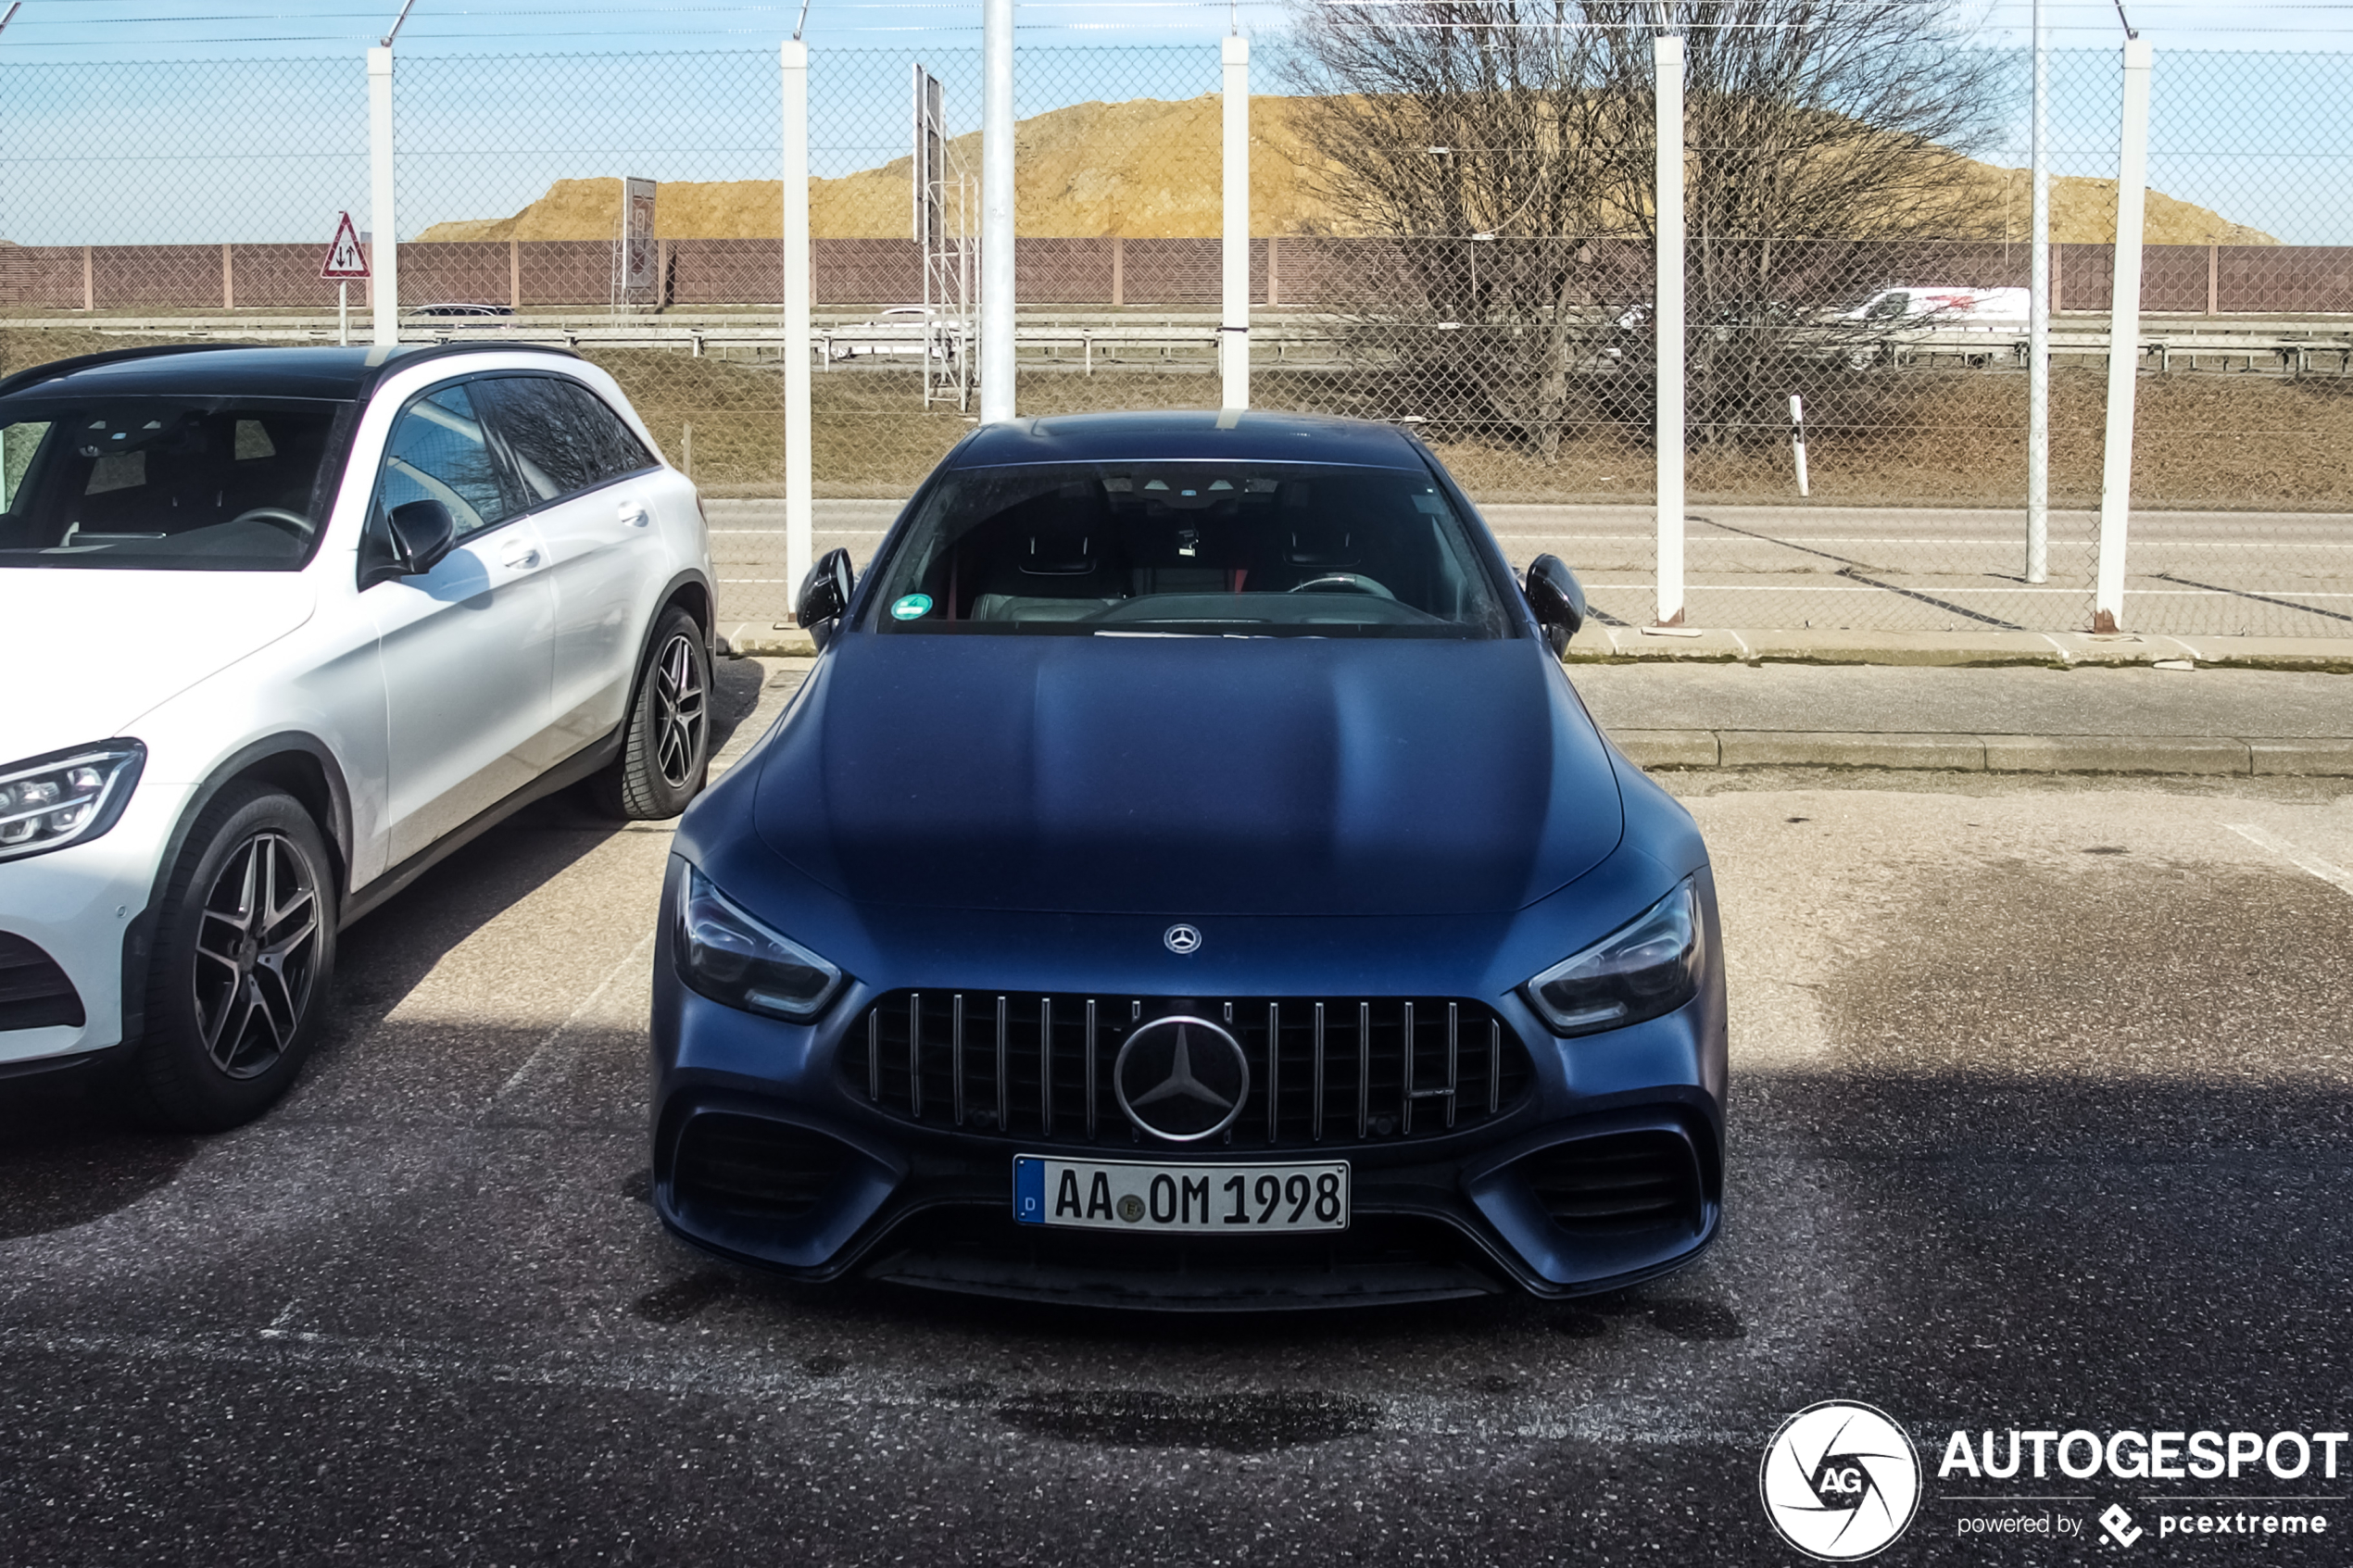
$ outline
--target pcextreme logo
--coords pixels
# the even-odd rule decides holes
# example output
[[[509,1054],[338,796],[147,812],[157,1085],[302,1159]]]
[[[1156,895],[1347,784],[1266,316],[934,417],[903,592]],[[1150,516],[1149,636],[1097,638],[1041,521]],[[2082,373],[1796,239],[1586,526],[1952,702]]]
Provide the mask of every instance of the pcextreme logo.
[[[1911,1523],[1921,1497],[1919,1459],[1907,1435],[1882,1411],[1855,1401],[1831,1400],[1808,1407],[1785,1420],[1766,1449],[1758,1481],[1765,1512],[1778,1532],[1796,1549],[1823,1562],[1848,1562],[1870,1557],[1895,1541]]]

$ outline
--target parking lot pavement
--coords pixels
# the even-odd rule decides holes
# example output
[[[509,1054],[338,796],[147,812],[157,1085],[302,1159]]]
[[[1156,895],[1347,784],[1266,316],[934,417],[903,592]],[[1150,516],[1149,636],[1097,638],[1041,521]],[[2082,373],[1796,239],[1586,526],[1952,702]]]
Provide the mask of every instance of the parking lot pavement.
[[[1924,1451],[1926,1499],[1887,1562],[2089,1559],[2030,1537],[1961,1537],[1962,1519],[2055,1512],[2086,1526],[2113,1501],[2151,1518],[2144,1495],[2291,1495],[2353,1531],[2352,1480],[1969,1482],[1935,1474],[1953,1429],[2343,1431],[2353,1378],[2342,1311],[2353,1268],[2342,1177],[2353,1148],[2353,796],[2317,782],[2112,783],[1718,773],[1680,782],[1711,839],[1724,898],[1736,1076],[1727,1233],[1696,1267],[1642,1289],[1566,1305],[1499,1300],[1311,1318],[1170,1322],[960,1300],[878,1287],[794,1289],[713,1264],[662,1236],[644,1201],[648,936],[668,834],[656,824],[614,831],[547,806],[490,835],[346,935],[335,1035],[290,1100],[256,1126],[217,1138],[150,1140],[116,1129],[69,1084],[0,1084],[0,1560],[35,1563],[201,1562],[852,1563],[1792,1562],[1757,1502],[1758,1458],[1784,1415],[1827,1398],[1862,1399],[1897,1415]],[[2198,1561],[2344,1562],[2337,1538],[2199,1543]],[[732,714],[785,698],[798,671],[738,662],[722,671]]]

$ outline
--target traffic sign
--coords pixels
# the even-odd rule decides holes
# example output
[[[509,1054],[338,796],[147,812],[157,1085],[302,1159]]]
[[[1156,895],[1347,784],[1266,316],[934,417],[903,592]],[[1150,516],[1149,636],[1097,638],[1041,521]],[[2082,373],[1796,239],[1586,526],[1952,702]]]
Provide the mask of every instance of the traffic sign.
[[[336,280],[366,279],[371,276],[367,258],[349,213],[340,213],[338,226],[324,258],[320,275],[322,279]]]

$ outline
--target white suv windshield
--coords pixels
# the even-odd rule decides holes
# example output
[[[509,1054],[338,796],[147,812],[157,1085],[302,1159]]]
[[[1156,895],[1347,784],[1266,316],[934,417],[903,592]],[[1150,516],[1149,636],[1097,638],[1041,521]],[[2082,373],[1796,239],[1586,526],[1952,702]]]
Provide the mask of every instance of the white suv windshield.
[[[337,416],[347,405],[319,400],[140,396],[105,399],[12,399],[0,403],[0,567],[241,571],[295,570],[309,558],[324,516]]]
[[[1147,461],[965,470],[944,474],[926,495],[909,533],[885,568],[875,628],[891,633],[1426,636],[1486,638],[1506,634],[1506,623],[1466,526],[1427,472],[1300,464]]]

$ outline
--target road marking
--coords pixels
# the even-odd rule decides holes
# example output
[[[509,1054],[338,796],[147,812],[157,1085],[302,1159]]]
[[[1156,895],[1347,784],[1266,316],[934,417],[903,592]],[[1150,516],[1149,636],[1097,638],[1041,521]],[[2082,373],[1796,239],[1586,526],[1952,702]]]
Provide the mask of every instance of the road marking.
[[[509,1096],[551,1072],[560,1060],[568,1059],[572,1053],[568,1049],[559,1057],[555,1049],[572,1029],[596,1006],[625,972],[631,971],[653,942],[659,931],[659,925],[647,933],[562,1022],[548,1033],[526,1060],[494,1096],[493,1105],[505,1101]]]
[[[2326,859],[2312,854],[2259,826],[2248,824],[2226,823],[2226,827],[2261,847],[2287,860],[2318,878],[2334,885],[2349,896],[2353,896],[2353,872]]]

